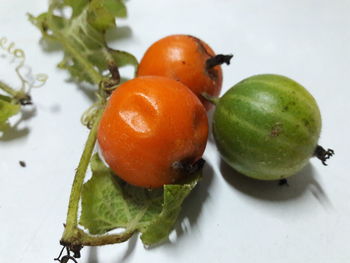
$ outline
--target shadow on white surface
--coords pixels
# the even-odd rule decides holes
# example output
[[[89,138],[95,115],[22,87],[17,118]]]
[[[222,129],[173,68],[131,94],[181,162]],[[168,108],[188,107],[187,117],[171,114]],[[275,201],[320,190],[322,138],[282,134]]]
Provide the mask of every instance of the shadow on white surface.
[[[132,254],[135,250],[137,242],[138,242],[139,236],[138,234],[134,234],[127,242],[127,248],[123,255],[117,260],[116,259],[115,263],[122,263],[127,261],[127,260]]]
[[[96,99],[97,88],[96,86],[86,82],[81,82],[75,81],[72,79],[67,79],[66,82],[70,82],[74,83],[75,86],[79,88],[77,89],[82,92],[91,102],[92,104]]]
[[[4,131],[0,131],[0,141],[4,141],[4,142],[13,140],[15,139],[24,137],[28,135],[30,131],[28,127],[21,127],[24,122],[29,119],[35,116],[36,116],[36,108],[34,107],[28,107],[21,110],[21,115],[19,119],[14,122],[14,123],[9,125]]]
[[[210,186],[212,182],[214,175],[214,170],[207,161],[203,169],[203,176],[196,187],[195,187],[191,193],[187,198],[184,203],[175,227],[176,235],[176,243],[182,235],[187,233],[192,228],[195,226],[200,216],[204,203],[208,199]]]
[[[128,258],[134,253],[136,247],[137,241],[138,243],[139,236],[138,234],[134,234],[126,243],[127,243],[127,247],[123,254],[113,262],[118,263],[127,262]],[[98,258],[98,253],[99,247],[87,247],[88,252],[86,260],[86,263],[97,263],[101,262]]]
[[[291,199],[295,199],[300,197],[307,191],[311,191],[312,195],[318,200],[323,207],[327,208],[331,208],[332,206],[325,192],[316,179],[316,174],[313,167],[310,163],[300,172],[293,176],[287,179],[289,185],[279,185],[279,181],[262,181],[250,178],[239,173],[232,168],[221,159],[220,166],[220,170],[223,177],[232,187],[247,195],[261,200],[272,201],[287,201]]]
[[[212,126],[214,113],[215,111],[215,106],[212,106],[214,107],[207,112],[209,128],[208,140],[208,144],[211,143],[211,144],[215,144],[215,140],[213,134]]]
[[[97,247],[88,247],[88,253],[86,262],[89,263],[98,263],[98,256],[97,249],[98,251]]]
[[[135,250],[136,245],[138,240],[139,235],[138,234],[134,234],[127,242],[127,248],[120,258],[115,260],[115,261],[113,262],[118,263],[126,262],[129,257]],[[98,247],[88,247],[88,253],[86,261],[86,263],[97,263],[101,262],[98,260]]]

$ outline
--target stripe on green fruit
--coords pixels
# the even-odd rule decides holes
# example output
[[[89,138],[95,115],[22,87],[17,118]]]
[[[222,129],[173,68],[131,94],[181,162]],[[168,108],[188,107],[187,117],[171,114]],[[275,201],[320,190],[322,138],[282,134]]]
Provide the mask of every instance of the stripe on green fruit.
[[[214,114],[213,125],[214,136],[219,150],[224,160],[234,168],[245,175],[264,180],[282,179],[296,173],[304,167],[314,152],[319,137],[321,126],[321,119],[318,107],[313,97],[299,84],[292,80],[282,76],[274,75],[257,75],[242,81],[233,87],[220,98]]]

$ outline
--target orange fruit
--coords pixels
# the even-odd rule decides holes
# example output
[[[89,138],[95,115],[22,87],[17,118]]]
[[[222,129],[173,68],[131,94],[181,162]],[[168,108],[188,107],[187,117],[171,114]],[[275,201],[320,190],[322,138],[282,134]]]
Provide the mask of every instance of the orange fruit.
[[[97,136],[100,149],[105,160],[110,167],[120,178],[133,185],[150,188],[154,188],[175,182],[188,174],[191,169],[201,157],[205,149],[208,135],[208,121],[205,109],[197,97],[183,84],[170,78],[154,77],[139,77],[122,84],[112,93],[100,122]]]
[[[206,101],[200,94],[204,92],[212,96],[218,96],[221,90],[222,84],[222,71],[221,66],[216,64],[229,63],[229,61],[221,61],[217,63],[210,63],[210,59],[215,58],[215,53],[205,42],[195,37],[188,35],[171,35],[157,41],[148,48],[140,62],[137,72],[137,76],[162,76],[174,79],[183,83],[197,95],[207,110],[211,107],[210,102]],[[233,56],[227,56],[231,58]]]

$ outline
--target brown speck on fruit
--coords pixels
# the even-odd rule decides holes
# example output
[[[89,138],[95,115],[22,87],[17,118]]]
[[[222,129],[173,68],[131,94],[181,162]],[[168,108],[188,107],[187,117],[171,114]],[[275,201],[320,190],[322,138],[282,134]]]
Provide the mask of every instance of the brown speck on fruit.
[[[310,123],[309,120],[305,119],[301,120],[303,121],[305,127],[308,127]]]
[[[188,37],[192,38],[194,40],[198,47],[198,51],[203,54],[205,54],[210,57],[211,57],[211,54],[209,54],[206,48],[203,44],[201,40],[198,38],[191,35],[188,35]]]
[[[275,137],[279,136],[282,132],[283,131],[283,127],[282,123],[278,122],[276,122],[273,126],[271,130],[270,135],[271,137]]]
[[[284,106],[282,110],[283,112],[287,111],[292,107],[296,105],[296,102],[295,101],[291,101],[289,102]]]
[[[22,167],[26,167],[26,163],[25,162],[21,160],[22,161],[19,161],[20,166]]]
[[[288,111],[289,107],[287,104],[286,106],[284,106],[282,111],[284,112]]]
[[[191,160],[193,158],[188,158],[180,161],[176,161],[172,164],[172,168],[176,170],[178,170],[186,174],[192,174],[198,171],[204,166],[205,162],[204,158],[203,160],[202,158],[193,163]]]

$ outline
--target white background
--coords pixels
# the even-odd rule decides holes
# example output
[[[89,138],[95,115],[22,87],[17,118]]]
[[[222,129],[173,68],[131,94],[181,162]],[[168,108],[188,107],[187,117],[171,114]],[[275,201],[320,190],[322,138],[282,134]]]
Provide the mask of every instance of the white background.
[[[230,66],[223,66],[224,74],[223,92],[247,76],[262,73],[276,73],[288,76],[303,84],[315,97],[320,107],[323,119],[323,126],[320,144],[335,149],[336,154],[325,168],[318,160],[314,160],[300,173],[290,178],[288,187],[279,187],[276,182],[261,182],[248,179],[238,175],[221,162],[214,144],[209,142],[205,155],[207,163],[203,180],[187,200],[170,241],[151,249],[145,249],[137,236],[123,244],[94,248],[83,248],[81,262],[89,263],[178,262],[281,262],[350,263],[350,187],[349,160],[350,64],[350,0],[264,0],[176,0],[131,0],[126,3],[130,17],[119,22],[122,29],[117,39],[110,33],[111,46],[131,52],[139,59],[151,43],[169,34],[182,33],[195,35],[210,44],[217,53],[231,53],[235,55]],[[71,182],[88,132],[80,123],[80,116],[91,103],[90,93],[67,81],[68,73],[55,67],[62,57],[62,52],[45,52],[39,44],[40,32],[27,21],[25,14],[30,12],[36,15],[46,10],[48,1],[0,0],[0,37],[5,36],[26,52],[28,64],[35,73],[47,73],[50,79],[43,88],[33,90],[32,94],[36,107],[32,114],[27,113],[11,135],[0,141],[0,262],[51,262],[60,250],[58,243],[63,229]],[[0,60],[0,78],[15,86],[19,84],[14,75],[14,62],[2,56]],[[19,167],[19,160],[25,160],[27,168]]]

